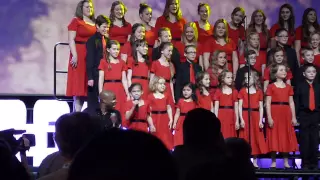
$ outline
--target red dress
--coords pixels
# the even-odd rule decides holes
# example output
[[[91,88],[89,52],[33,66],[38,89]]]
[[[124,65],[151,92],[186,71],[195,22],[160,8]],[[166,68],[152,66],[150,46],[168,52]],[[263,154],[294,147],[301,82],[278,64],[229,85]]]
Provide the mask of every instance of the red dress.
[[[148,44],[148,55],[150,60],[152,60],[152,51],[155,41],[157,38],[157,32],[156,32],[154,27],[150,27],[152,28],[150,30],[146,31],[145,36],[145,38]]]
[[[148,101],[144,100],[144,105],[140,106],[139,105],[138,111],[134,111],[128,122],[129,129],[137,130],[139,131],[148,132],[148,125],[147,118],[149,110],[149,105]],[[132,100],[130,100],[126,102],[125,107],[125,112],[126,112],[130,111],[133,106]]]
[[[221,89],[217,89],[216,94],[215,92],[214,99],[215,101],[219,101],[219,106],[218,117],[221,123],[221,131],[223,135],[224,138],[235,137],[236,137],[235,122],[236,120],[234,108],[234,104],[238,101],[238,94],[237,90],[233,89],[233,92],[230,94],[223,94]]]
[[[243,41],[244,39],[245,41],[245,30],[243,26],[242,25],[237,29],[235,30],[230,27],[229,22],[227,27],[228,29],[228,35],[231,40],[232,38],[232,40],[236,45],[237,48],[238,44],[239,39]]]
[[[219,74],[217,75],[213,73],[212,68],[213,67],[209,67],[206,72],[209,74],[210,78],[210,87],[209,92],[212,99],[212,100],[214,99],[214,95],[218,87],[219,83],[218,78]]]
[[[128,40],[128,36],[131,34],[132,28],[131,24],[127,22],[125,22],[125,26],[120,27],[116,25],[112,25],[109,30],[109,36],[110,40],[117,40],[120,44],[121,48]]]
[[[268,47],[268,43],[269,39],[267,39],[267,36],[262,32],[259,33],[260,45],[260,51],[265,51],[266,52]],[[270,31],[268,29],[268,31],[270,35]]]
[[[149,67],[146,63],[138,62],[138,64],[135,64],[133,57],[129,57],[127,63],[127,68],[132,70],[132,77],[131,82],[134,83],[139,83],[142,85],[143,93],[142,98],[145,99],[148,97],[149,91]]]
[[[284,88],[278,88],[274,83],[267,86],[266,96],[271,96],[271,115],[274,122],[273,129],[268,126],[267,131],[267,143],[269,148],[269,152],[293,152],[298,150],[298,145],[296,137],[294,128],[291,123],[292,119],[292,115],[291,110],[289,105],[272,104],[272,102],[280,102],[289,103],[289,96],[293,96],[293,89],[289,84]]]
[[[269,153],[268,152],[268,148],[264,137],[263,130],[259,128],[260,115],[259,108],[259,102],[264,100],[263,99],[263,93],[261,90],[257,90],[257,92],[253,94],[250,94],[250,108],[252,109],[250,119],[250,143],[252,150],[252,155],[256,155]],[[248,110],[243,109],[248,107],[248,93],[246,88],[242,88],[239,93],[238,96],[239,99],[243,100],[243,103],[242,108],[243,106],[242,114],[245,124],[245,128],[241,128],[239,131],[239,138],[243,138],[249,142],[249,129]]]
[[[215,51],[218,50],[226,52],[228,65],[228,70],[232,72],[233,71],[232,60],[233,52],[237,50],[236,44],[235,44],[233,40],[229,38],[229,39],[228,43],[222,46],[223,45],[218,44],[214,38],[210,38],[205,44],[205,45],[203,48],[204,53],[210,53],[210,56],[211,57]],[[211,58],[209,60],[209,61],[211,65]]]
[[[198,100],[198,104],[199,108],[207,109],[207,110],[211,111],[212,109],[213,102],[211,97],[209,93],[209,95],[205,95],[200,93],[200,90],[196,90],[196,95]]]
[[[262,65],[266,65],[267,52],[265,51],[261,51],[260,49],[259,54],[260,55],[256,56],[256,62],[253,67],[261,74],[262,74]],[[244,54],[242,54],[239,58],[239,64],[246,64],[245,57],[244,59]]]
[[[150,72],[159,77],[161,77],[165,79],[166,81],[165,86],[166,84],[166,93],[171,99],[173,103],[174,98],[172,96],[172,91],[170,86],[171,76],[171,71],[169,66],[165,66],[161,65],[160,61],[158,60],[152,62],[152,66]]]
[[[188,22],[183,18],[173,23],[167,20],[164,16],[161,16],[157,18],[155,26],[156,32],[158,32],[160,28],[165,27],[169,28],[171,32],[173,42],[177,41],[181,41],[181,35],[183,32],[184,25]]]
[[[126,101],[126,96],[124,88],[122,82],[122,72],[126,71],[126,67],[125,62],[120,60],[119,63],[111,63],[109,64],[106,59],[102,59],[98,68],[100,70],[104,71],[104,79],[105,81],[103,87],[104,90],[109,90],[114,92],[116,96],[117,103],[115,107],[118,111],[123,112],[121,109]],[[112,69],[108,69],[108,66],[112,67],[110,68]]]
[[[191,101],[192,102],[187,102],[183,99],[180,99],[176,107],[180,109],[180,116],[177,123],[174,136],[174,146],[182,145],[183,143],[183,123],[185,119],[186,114],[190,111],[196,108],[197,106],[195,102]]]
[[[166,146],[170,151],[173,147],[173,136],[171,131],[168,126],[169,122],[169,117],[167,111],[167,105],[170,104],[170,99],[169,97],[165,95],[162,99],[155,98],[154,94],[150,94],[148,97],[149,104],[151,111],[151,117],[156,130],[156,132],[152,134],[159,138]]]
[[[273,25],[270,30],[271,37],[274,38],[275,36],[276,31],[279,29],[280,29],[280,25],[277,23]],[[288,43],[286,43],[290,46],[292,46],[294,42],[295,38],[295,36],[293,32],[291,35],[289,31],[289,36]]]
[[[320,54],[316,54],[318,55],[314,55],[314,65],[320,68]]]
[[[127,42],[125,42],[123,46],[121,48],[121,52],[122,54],[126,54],[127,56],[127,61],[128,59],[128,58],[132,56],[132,51],[131,44],[128,40]]]
[[[198,31],[198,41],[200,44],[204,44],[210,36],[211,37],[212,37],[214,28],[211,24],[210,27],[210,29],[209,30],[205,30],[201,28],[200,27],[198,21],[195,21],[196,26]]]
[[[270,67],[266,67],[265,72],[264,70],[264,74],[263,81],[267,81],[266,80],[270,81]],[[292,72],[289,70],[288,69],[286,80],[291,80],[293,77]]]
[[[174,43],[175,49],[176,47],[179,52],[180,56],[180,62],[186,62],[186,57],[184,55],[185,51],[184,53],[185,45],[180,41],[178,41]],[[199,43],[197,46],[196,52],[197,51],[196,57],[194,61],[196,64],[199,60],[199,56],[201,55],[201,46]]]
[[[302,26],[298,26],[300,27],[296,28],[295,34],[296,40],[300,40],[301,44],[300,55],[300,57],[298,57],[300,61],[300,65],[301,64],[305,63],[303,61],[301,51],[302,53],[302,49],[309,47],[309,45],[308,41],[305,41],[303,37],[303,31]]]
[[[77,55],[77,67],[75,68],[74,69],[70,63],[71,58],[72,60],[72,54],[70,53],[69,61],[68,66],[68,72],[67,83],[66,96],[87,96],[87,90],[88,84],[87,86],[86,64],[86,42],[90,37],[96,33],[96,27],[88,24],[86,23],[81,19],[74,17],[68,27],[68,31],[76,31],[75,44]]]

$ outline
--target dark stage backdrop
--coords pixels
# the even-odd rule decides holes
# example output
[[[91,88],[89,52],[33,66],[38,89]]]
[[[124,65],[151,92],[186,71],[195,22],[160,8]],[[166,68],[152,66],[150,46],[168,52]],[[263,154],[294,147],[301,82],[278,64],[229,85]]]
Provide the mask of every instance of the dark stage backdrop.
[[[0,22],[1,26],[0,31],[0,94],[31,94],[35,95],[53,94],[53,48],[56,42],[66,42],[67,38],[67,26],[73,16],[78,0],[9,0],[5,1],[0,1]],[[211,5],[212,9],[212,13],[210,19],[211,23],[220,18],[226,18],[229,22],[232,9],[237,6],[241,6],[245,8],[249,20],[253,11],[259,8],[264,10],[268,18],[267,21],[269,27],[276,22],[279,8],[283,3],[287,2],[293,5],[296,16],[296,25],[301,25],[301,19],[304,9],[308,7],[320,7],[320,0],[203,0]],[[181,7],[183,12],[183,16],[189,21],[193,21],[198,19],[196,6],[200,1],[181,0]],[[123,0],[128,8],[126,18],[129,22],[134,23],[138,21],[138,1],[134,0]],[[109,15],[112,0],[94,0],[96,15],[101,14]],[[66,70],[69,54],[67,46],[58,48],[58,70]],[[144,1],[153,7],[153,21],[157,17],[161,15],[165,4],[165,0],[149,0]],[[58,92],[64,95],[65,89],[66,75],[58,75]]]

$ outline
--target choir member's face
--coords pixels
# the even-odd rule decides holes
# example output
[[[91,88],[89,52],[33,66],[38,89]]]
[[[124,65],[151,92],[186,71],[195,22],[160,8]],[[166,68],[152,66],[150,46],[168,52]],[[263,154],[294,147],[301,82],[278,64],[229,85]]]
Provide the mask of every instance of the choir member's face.
[[[135,100],[139,100],[141,96],[143,93],[143,92],[140,86],[134,86],[132,89],[132,91],[130,93],[134,101]]]
[[[165,79],[161,78],[160,78],[157,84],[157,88],[156,86],[158,92],[163,93],[164,92],[166,88],[165,83]]]
[[[141,20],[146,23],[148,24],[151,20],[152,18],[152,9],[151,8],[147,8],[142,12],[143,13],[139,15]]]
[[[192,94],[192,90],[189,86],[185,86],[182,91],[184,99],[185,98],[186,99],[190,98]]]
[[[161,32],[160,41],[161,43],[166,42],[171,42],[172,38],[171,33],[170,31],[163,31]]]
[[[280,65],[278,68],[278,70],[276,74],[276,78],[281,79],[285,79],[287,75],[287,70],[285,66],[284,65]]]
[[[229,86],[231,86],[233,81],[233,77],[231,76],[233,76],[231,72],[227,72],[229,73],[226,73],[226,75],[224,79],[224,83]]]
[[[217,36],[222,37],[224,36],[226,32],[226,28],[224,23],[219,23],[216,28],[216,30]]]
[[[195,37],[194,33],[194,29],[191,27],[187,27],[185,33],[186,38],[188,41],[192,41]]]
[[[249,42],[250,46],[254,48],[258,48],[260,44],[260,39],[258,34],[254,34],[250,36]]]
[[[137,52],[143,55],[147,55],[148,51],[148,47],[147,44],[143,44],[139,46],[138,46],[136,50],[137,50]]]
[[[114,14],[117,19],[122,19],[124,16],[124,9],[123,5],[119,4],[120,5],[115,6],[114,10]]]
[[[259,25],[263,24],[264,18],[261,12],[257,12],[259,13],[256,13],[255,18],[254,16],[255,24]]]
[[[239,11],[235,13],[232,17],[232,19],[233,23],[238,24],[240,24],[242,21],[244,17],[244,16],[243,12]]]
[[[310,11],[307,16],[308,22],[310,23],[314,23],[315,22],[317,17],[316,18],[316,13],[314,11]]]
[[[256,62],[256,54],[251,54],[250,56],[249,54],[248,61],[249,59],[249,64],[252,66],[254,66]]]
[[[313,48],[318,48],[320,43],[320,35],[318,34],[314,34],[311,38],[311,44]]]
[[[283,51],[279,51],[274,54],[274,58],[275,62],[279,64],[283,62],[284,58],[284,52]]]
[[[204,87],[209,88],[210,86],[210,79],[209,74],[205,74],[202,80],[202,83]]]
[[[93,12],[93,7],[92,3],[85,2],[83,5],[83,15],[87,17],[88,17],[92,16]]]
[[[285,21],[289,20],[289,19],[291,15],[291,11],[287,8],[282,8],[280,14],[282,19]]]
[[[288,42],[288,32],[284,31],[281,32],[275,37],[276,41],[282,45],[286,45]]]
[[[317,72],[315,68],[311,66],[312,67],[308,67],[303,74],[306,78],[306,79],[311,81],[315,79]]]
[[[254,80],[252,75],[251,74],[249,79],[249,73],[245,73],[244,78],[245,76],[245,84],[249,87],[253,85],[254,85]]]
[[[145,38],[145,27],[141,26],[139,26],[136,30],[134,34],[135,38],[141,40]]]
[[[100,26],[96,25],[97,30],[100,34],[108,37],[109,30],[109,26],[105,23],[101,24]]]
[[[218,66],[222,67],[225,66],[226,62],[227,64],[226,53],[224,52],[222,52],[218,54],[217,61]]]
[[[208,19],[210,12],[209,7],[205,5],[201,7],[199,11],[200,19],[204,21],[208,20]]]
[[[172,14],[176,14],[178,10],[179,6],[178,8],[179,2],[179,0],[172,0],[172,1],[169,7],[169,12]]]
[[[171,59],[172,52],[173,48],[173,46],[168,46],[164,48],[161,52],[166,59]]]
[[[305,62],[312,63],[314,62],[314,52],[311,50],[305,50],[305,52],[303,54],[303,59]]]
[[[110,46],[112,47],[108,49],[107,48],[108,53],[114,58],[117,58],[119,54],[120,50],[120,46],[115,44],[114,44]]]
[[[197,53],[196,48],[192,47],[190,47],[186,50],[188,51],[184,53],[184,54],[186,58],[187,59],[191,61],[194,61],[196,58],[196,51]]]

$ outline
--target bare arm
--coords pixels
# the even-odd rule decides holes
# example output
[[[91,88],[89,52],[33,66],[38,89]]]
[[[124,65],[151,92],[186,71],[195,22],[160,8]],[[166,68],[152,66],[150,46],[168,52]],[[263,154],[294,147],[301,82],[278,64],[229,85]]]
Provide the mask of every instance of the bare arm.
[[[169,119],[169,124],[168,125],[170,130],[172,128],[173,118],[172,110],[171,105],[167,105],[167,111]]]
[[[218,117],[219,105],[219,101],[215,101],[215,107],[214,105],[215,111],[214,112],[216,116],[217,117]]]
[[[235,125],[236,131],[239,127],[239,113],[238,109],[239,111],[239,106],[238,102],[235,102],[234,104],[235,118]]]
[[[154,73],[150,73],[150,79],[149,84],[152,82],[155,75]]]
[[[269,84],[269,80],[265,80],[264,83],[263,87],[264,91],[265,94],[267,89],[267,88]]]
[[[301,44],[301,40],[295,40],[294,45],[296,52],[296,53],[298,60],[298,64],[300,67],[300,56]]]
[[[155,129],[151,115],[149,114],[147,118],[147,120],[150,130],[150,132],[156,132],[156,129]]]
[[[180,108],[177,108],[176,111],[174,118],[173,128],[176,128],[177,123],[180,116]]]
[[[127,73],[127,77],[128,87],[130,87],[132,83],[132,69],[128,69]]]
[[[273,126],[273,121],[271,111],[271,102],[272,98],[271,96],[267,96],[266,99],[266,109],[267,113],[268,123],[271,129]]]
[[[262,67],[261,77],[264,77],[264,73],[266,66],[266,64],[262,64],[261,69]]]
[[[199,58],[199,65],[201,66],[202,70],[206,69],[204,68],[204,64],[203,55],[200,55]]]
[[[131,109],[128,111],[126,111],[125,116],[126,120],[129,121],[134,112],[136,106],[134,104]]]
[[[233,73],[235,76],[239,67],[239,65],[238,56],[236,51],[233,51],[232,56],[233,69]]]
[[[286,84],[292,85],[291,84],[291,80],[286,80]]]
[[[260,117],[259,121],[262,125],[263,124],[262,119],[263,121],[263,101],[259,101],[259,111]]]
[[[293,96],[290,96],[289,99],[289,105],[291,110],[292,116],[292,122],[294,126],[296,123],[296,114],[294,101]]]
[[[125,62],[127,62],[128,55],[126,54],[121,53],[120,58],[121,56],[121,59]]]
[[[210,64],[209,60],[210,56],[210,53],[208,52],[204,52],[203,57],[203,61],[204,71],[205,71],[209,68]]]
[[[243,104],[243,100],[241,99],[239,99],[239,102],[238,107],[239,105],[238,109],[239,113],[239,117],[241,122],[244,121],[243,116],[243,112],[242,108]]]
[[[73,57],[77,57],[77,55],[75,43],[76,31],[68,31],[68,41],[70,50]]]
[[[99,93],[101,93],[103,89],[104,79],[104,71],[100,70],[99,71],[99,84],[98,85]]]
[[[174,89],[172,80],[170,80],[170,85],[172,96],[174,103],[175,103]]]
[[[213,102],[211,102],[211,112],[214,113],[215,112],[215,108]]]
[[[129,94],[128,88],[128,84],[127,80],[126,73],[125,71],[122,71],[122,83],[127,97],[131,96]]]

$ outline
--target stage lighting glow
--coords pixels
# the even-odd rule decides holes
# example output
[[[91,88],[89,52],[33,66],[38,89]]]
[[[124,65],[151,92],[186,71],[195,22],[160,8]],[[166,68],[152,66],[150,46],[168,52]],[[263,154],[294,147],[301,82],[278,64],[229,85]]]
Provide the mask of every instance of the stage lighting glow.
[[[26,120],[27,110],[25,104],[20,100],[0,100],[0,130],[10,129],[11,128],[24,130],[26,124]]]

